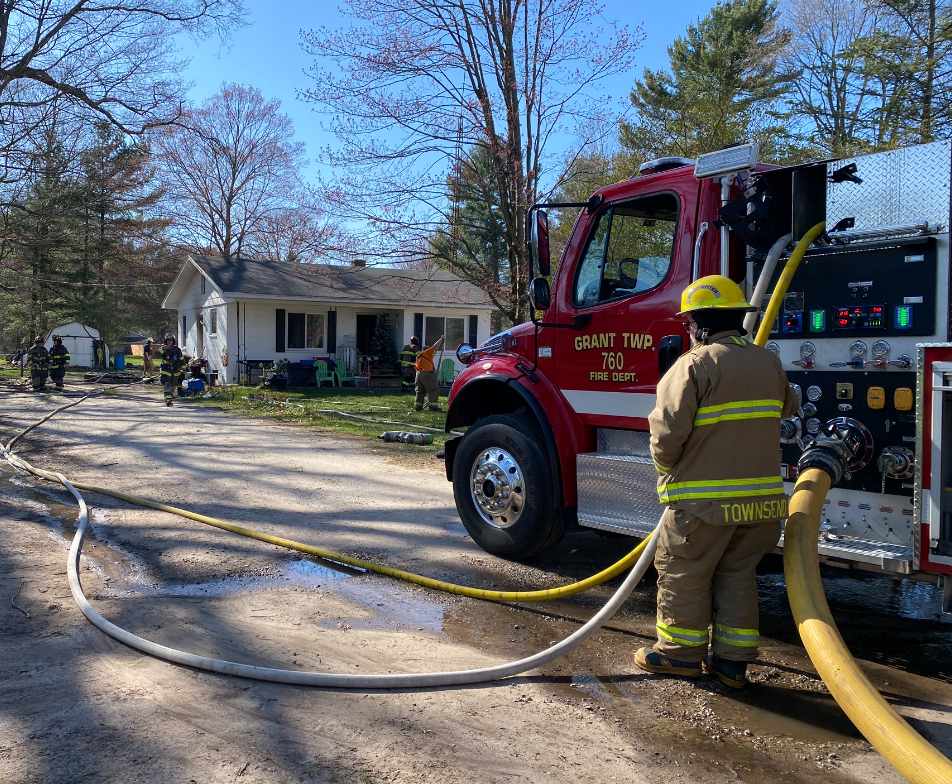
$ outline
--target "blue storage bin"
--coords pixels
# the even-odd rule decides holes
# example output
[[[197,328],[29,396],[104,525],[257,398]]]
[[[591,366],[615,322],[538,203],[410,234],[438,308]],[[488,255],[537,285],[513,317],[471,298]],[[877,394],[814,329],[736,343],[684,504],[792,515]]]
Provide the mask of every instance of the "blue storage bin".
[[[187,381],[187,388],[192,391],[205,391],[205,386],[204,382],[200,379],[191,379]]]
[[[125,355],[121,354],[117,354],[113,356],[113,362],[115,370],[125,370]]]

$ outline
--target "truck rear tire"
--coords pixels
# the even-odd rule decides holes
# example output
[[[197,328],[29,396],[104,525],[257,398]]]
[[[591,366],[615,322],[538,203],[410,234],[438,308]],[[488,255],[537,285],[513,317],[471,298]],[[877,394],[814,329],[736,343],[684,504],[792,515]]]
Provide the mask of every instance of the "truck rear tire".
[[[491,554],[515,560],[527,559],[539,555],[555,546],[564,534],[559,510],[555,508],[550,465],[542,446],[542,436],[528,419],[515,415],[495,415],[478,421],[468,430],[458,448],[453,469],[454,496],[462,522],[474,541]]]

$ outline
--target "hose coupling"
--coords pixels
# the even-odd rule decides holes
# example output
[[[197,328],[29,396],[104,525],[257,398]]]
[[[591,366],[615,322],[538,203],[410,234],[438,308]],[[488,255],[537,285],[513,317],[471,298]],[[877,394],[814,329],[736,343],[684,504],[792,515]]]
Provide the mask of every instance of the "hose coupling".
[[[837,485],[843,478],[850,480],[849,464],[854,462],[865,448],[865,437],[850,424],[835,424],[831,422],[824,426],[818,434],[807,441],[802,455],[798,463],[798,469],[801,474],[808,468],[820,468],[830,476],[832,485]]]

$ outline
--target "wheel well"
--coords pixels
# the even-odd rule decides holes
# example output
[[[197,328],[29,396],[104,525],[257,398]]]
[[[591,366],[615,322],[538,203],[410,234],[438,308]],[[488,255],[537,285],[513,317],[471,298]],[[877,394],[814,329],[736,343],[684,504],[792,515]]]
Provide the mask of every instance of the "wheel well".
[[[561,463],[550,423],[536,400],[517,383],[510,383],[511,379],[501,376],[495,378],[484,376],[466,384],[457,394],[447,414],[446,431],[459,427],[467,427],[486,417],[499,414],[518,414],[533,422],[543,437],[545,450],[551,467],[556,506],[561,508],[564,504],[562,489]],[[452,477],[452,466],[447,464],[447,479]]]
[[[538,418],[521,394],[504,381],[492,379],[484,379],[471,382],[463,387],[454,400],[447,417],[446,426],[447,430],[458,427],[470,426],[479,420],[496,414],[520,413],[538,422]]]

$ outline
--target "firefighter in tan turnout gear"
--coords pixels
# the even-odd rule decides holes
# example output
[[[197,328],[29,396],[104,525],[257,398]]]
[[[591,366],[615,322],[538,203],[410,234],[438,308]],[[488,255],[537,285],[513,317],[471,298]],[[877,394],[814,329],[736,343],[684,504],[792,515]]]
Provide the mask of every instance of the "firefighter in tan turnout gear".
[[[759,640],[756,565],[778,542],[787,505],[780,473],[780,420],[797,412],[798,401],[776,356],[744,339],[743,318],[751,309],[737,284],[717,274],[696,280],[682,293],[681,310],[693,347],[668,370],[658,385],[656,406],[649,417],[651,454],[659,474],[659,500],[667,507],[662,519],[655,562],[658,573],[657,644],[638,650],[634,659],[640,668],[654,673],[694,677],[702,675],[702,663],[726,685],[742,689],[748,663],[756,658]],[[713,654],[708,664],[709,644]]]

